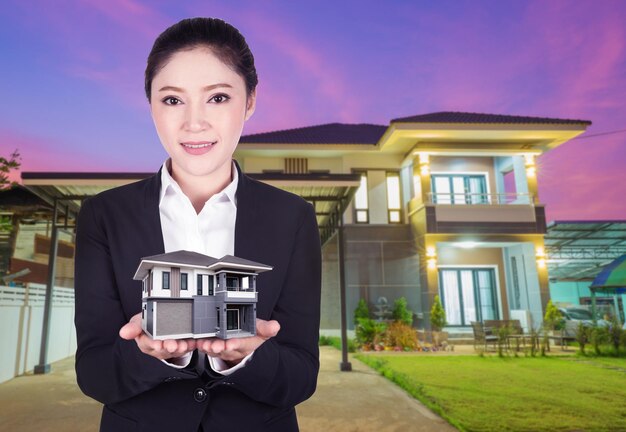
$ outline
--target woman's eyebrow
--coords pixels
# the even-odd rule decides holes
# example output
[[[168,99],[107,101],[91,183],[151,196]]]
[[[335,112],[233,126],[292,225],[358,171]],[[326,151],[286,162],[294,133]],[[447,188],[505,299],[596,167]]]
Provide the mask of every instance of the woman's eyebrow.
[[[218,83],[212,85],[206,86],[201,89],[204,91],[208,91],[221,87],[233,88],[233,86],[227,83]],[[161,91],[174,91],[183,93],[184,91],[183,89],[178,87],[172,86],[165,86],[158,90]]]

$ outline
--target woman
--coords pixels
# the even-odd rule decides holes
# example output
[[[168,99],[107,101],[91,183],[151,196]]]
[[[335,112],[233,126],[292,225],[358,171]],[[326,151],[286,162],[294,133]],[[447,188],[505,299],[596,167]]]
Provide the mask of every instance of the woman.
[[[311,396],[315,389],[319,366],[318,353],[319,306],[321,277],[320,243],[314,209],[304,199],[248,178],[232,158],[244,125],[255,110],[257,78],[252,55],[242,35],[234,27],[216,18],[185,19],[169,28],[158,37],[147,60],[145,88],[157,133],[169,157],[157,174],[139,182],[106,191],[84,202],[78,220],[76,239],[76,323],[78,343],[76,366],[78,383],[83,392],[104,404],[100,430],[203,431],[294,431],[298,430],[294,406]],[[214,339],[153,341],[141,331],[141,283],[132,279],[141,258],[182,249],[217,257],[230,254],[272,266],[274,270],[258,275],[257,337],[223,340]]]

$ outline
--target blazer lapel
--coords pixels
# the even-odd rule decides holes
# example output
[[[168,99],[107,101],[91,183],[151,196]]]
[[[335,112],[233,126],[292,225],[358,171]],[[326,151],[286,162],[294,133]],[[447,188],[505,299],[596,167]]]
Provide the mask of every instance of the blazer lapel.
[[[155,255],[164,253],[164,243],[160,219],[159,200],[161,184],[161,167],[156,174],[148,178],[146,183],[143,207],[142,211],[143,215],[142,219],[145,224],[146,232],[151,234],[145,236],[145,247],[148,252],[145,256]]]
[[[238,172],[238,185],[236,193],[237,206],[235,230],[235,256],[253,260],[254,256],[256,234],[255,230],[259,227],[255,224],[257,208],[256,196],[253,190],[253,182],[249,177],[244,174],[236,160],[235,161]]]

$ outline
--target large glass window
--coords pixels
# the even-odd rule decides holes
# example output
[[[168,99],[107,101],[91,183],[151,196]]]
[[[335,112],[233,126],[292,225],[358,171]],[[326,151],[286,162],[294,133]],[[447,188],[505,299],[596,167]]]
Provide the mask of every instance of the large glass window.
[[[400,187],[400,179],[398,173],[387,173],[387,190],[388,212],[388,219],[389,223],[401,223],[401,210]]]
[[[489,203],[486,179],[485,175],[480,174],[472,175],[434,174],[430,177],[433,191],[433,203],[442,204],[485,204]]]
[[[237,309],[227,309],[227,330],[238,330],[239,328],[239,310]]]
[[[170,288],[170,272],[166,272],[164,271],[162,275],[162,288],[165,290],[169,290]]]
[[[446,314],[448,325],[455,326],[469,326],[472,321],[480,321],[498,319],[498,312],[494,270],[490,269],[441,269],[439,273],[440,294]]]
[[[355,223],[369,223],[368,198],[367,174],[362,172],[361,178],[360,185],[356,192],[354,201],[355,205]]]

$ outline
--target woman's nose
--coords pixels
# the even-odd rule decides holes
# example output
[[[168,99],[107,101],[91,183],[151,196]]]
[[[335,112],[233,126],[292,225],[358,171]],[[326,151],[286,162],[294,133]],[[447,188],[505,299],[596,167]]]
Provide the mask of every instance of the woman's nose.
[[[208,123],[206,116],[206,111],[204,108],[203,104],[199,105],[195,104],[188,104],[185,114],[185,121],[184,128],[190,132],[206,130]]]

